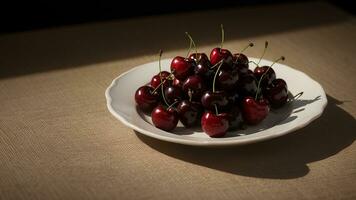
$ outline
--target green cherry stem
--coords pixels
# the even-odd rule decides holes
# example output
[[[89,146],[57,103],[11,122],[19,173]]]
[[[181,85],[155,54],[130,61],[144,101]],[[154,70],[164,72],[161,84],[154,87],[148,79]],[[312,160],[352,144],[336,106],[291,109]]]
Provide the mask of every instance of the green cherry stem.
[[[221,62],[216,72],[215,73],[213,81],[213,89],[212,87],[213,92],[215,92],[215,88],[216,78],[219,71],[223,63],[224,62]]]
[[[189,44],[193,44],[195,51],[196,55],[198,53],[196,45],[193,39],[189,33],[187,32],[185,32],[185,33],[189,39],[191,43]],[[189,56],[188,54],[187,58]]]
[[[299,92],[299,93],[292,97],[293,98],[288,99],[288,103],[292,102],[300,98],[304,93],[305,92]]]
[[[224,39],[224,37],[225,37],[223,24],[221,24],[221,40],[220,51],[220,53],[223,47]]]
[[[163,51],[161,49],[159,52],[159,72],[160,70],[159,74],[160,78],[160,83],[162,83],[160,86],[163,99],[166,105],[169,106],[169,105],[165,98],[163,84],[161,73],[162,69],[161,64],[161,59]]]
[[[254,45],[254,43],[250,42],[252,43],[250,43],[241,50],[240,53],[242,53],[250,47],[253,47]]]
[[[250,42],[252,43],[250,43],[241,50],[238,57],[236,59],[235,64],[237,64],[238,60],[243,52],[250,47],[253,47],[254,45],[254,43]]]
[[[192,98],[193,92],[189,87],[188,91],[188,95],[190,103],[192,100]]]
[[[256,95],[255,96],[255,100],[257,100],[258,95],[261,89],[260,90],[260,85],[262,81],[265,76],[275,63],[281,60],[284,61],[285,59],[284,55],[283,57],[282,55],[281,57],[277,59],[272,63],[261,77],[258,83]]]
[[[258,62],[257,66],[259,66],[259,64],[261,61],[266,52],[268,45],[268,41],[265,41],[265,45],[262,56],[260,58]]]
[[[192,47],[192,41],[190,39],[190,43],[189,47],[186,58],[188,58]]]
[[[172,107],[177,103],[179,103],[179,101],[175,101],[175,102],[168,106],[167,109],[167,110]]]
[[[219,65],[223,63],[224,60],[223,59],[221,60],[217,63],[211,67],[209,68],[212,69]]]
[[[213,81],[213,87],[212,85],[213,89],[212,87],[213,92],[217,91],[215,89],[216,78],[218,73],[220,69],[223,64],[223,60],[222,60],[219,62],[220,64],[216,72],[215,73]],[[214,104],[214,108],[215,108],[216,115],[218,115],[218,109],[216,105],[217,104]]]
[[[256,67],[260,66],[255,62],[253,61],[249,61],[249,63],[252,63],[256,65]]]
[[[220,114],[218,113],[218,109],[216,104],[214,104],[215,112],[216,115]]]

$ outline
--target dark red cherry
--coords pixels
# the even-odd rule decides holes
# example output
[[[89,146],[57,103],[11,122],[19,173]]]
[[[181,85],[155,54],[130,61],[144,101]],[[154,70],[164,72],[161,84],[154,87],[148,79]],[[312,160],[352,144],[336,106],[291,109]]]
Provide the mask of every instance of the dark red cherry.
[[[282,79],[274,79],[271,84],[266,87],[263,91],[264,98],[265,97],[266,97],[273,108],[277,108],[281,107],[287,103],[288,97],[288,90],[287,83]]]
[[[156,90],[154,93],[154,88],[146,85],[147,86],[143,86],[137,89],[135,93],[135,100],[137,105],[142,111],[147,112],[151,112],[152,110],[159,102],[160,97]]]
[[[194,66],[194,61],[188,58],[178,56],[174,58],[171,63],[171,67],[170,68],[176,78],[180,80],[185,80],[188,76],[193,74]]]
[[[182,85],[182,81],[178,80],[180,79],[174,78],[172,84],[172,85],[180,87],[182,87],[183,83]]]
[[[172,108],[167,109],[162,106],[163,105],[158,105],[158,106],[154,108],[151,114],[153,124],[158,128],[166,131],[170,131],[174,129],[177,125],[178,121],[178,113]]]
[[[170,85],[171,85],[172,81],[167,79],[168,76],[169,78],[170,73],[166,71],[162,71],[161,74],[161,79],[160,77],[159,74],[159,72],[157,75],[153,76],[150,83],[153,88],[157,88],[160,84],[161,82],[161,80],[162,77],[162,81],[166,80],[164,84],[162,84],[166,87]]]
[[[210,61],[213,66],[222,60],[224,60],[224,63],[230,66],[232,65],[233,60],[232,55],[230,51],[226,49],[214,48],[211,52],[210,57]]]
[[[200,76],[196,75],[191,75],[193,76],[189,76],[183,83],[183,87],[182,85],[183,91],[189,96],[190,94],[188,93],[191,93],[193,101],[194,100],[198,100],[200,99],[202,94],[205,89],[206,88],[203,80]]]
[[[199,54],[192,54],[191,53],[190,58],[195,60],[196,61],[196,65],[194,69],[195,74],[200,76],[207,80],[212,77],[214,72],[212,71],[214,70],[210,69],[212,65],[211,64],[206,54],[202,53],[197,53]]]
[[[258,83],[252,71],[251,70],[247,70],[249,71],[244,75],[239,77],[239,80],[237,84],[238,91],[239,91],[241,95],[246,96],[253,96],[256,94],[257,90]]]
[[[258,82],[264,73],[265,74],[263,78],[263,79],[260,84],[261,88],[263,88],[272,83],[273,80],[276,79],[276,75],[273,69],[268,66],[264,66],[260,67],[256,67],[254,70],[254,74]],[[270,68],[269,70],[267,69]],[[267,70],[267,74],[266,72]]]
[[[223,137],[226,133],[229,128],[229,122],[225,113],[216,115],[215,113],[209,111],[204,113],[201,119],[201,123],[203,131],[211,137]]]
[[[249,63],[248,57],[245,55],[241,53],[237,53],[233,55],[233,61],[236,65],[237,64],[243,65],[248,67]]]
[[[207,62],[210,63],[208,56],[204,53],[193,53],[189,55],[189,57],[192,61],[193,60],[197,63],[201,62],[203,63]]]
[[[215,104],[219,109],[220,110],[226,110],[229,104],[225,91],[216,91],[214,92],[210,91],[206,91],[201,98],[201,102],[204,107],[205,108],[209,110],[215,110]]]
[[[180,101],[185,98],[185,95],[181,87],[177,86],[169,86],[164,89],[164,91],[165,97],[169,105],[177,101]]]
[[[239,80],[239,75],[237,70],[229,70],[221,69],[220,71],[219,69],[217,80],[218,87],[222,90],[232,90],[236,89],[238,80]]]
[[[243,101],[242,112],[242,116],[244,120],[247,124],[254,125],[258,124],[266,118],[269,112],[269,108],[267,100],[264,99],[256,100],[254,98],[250,97],[245,97]]]
[[[185,127],[191,127],[200,123],[200,120],[203,112],[203,108],[201,104],[202,103],[192,101],[184,100],[180,102],[177,107],[177,110],[179,117],[180,120]]]

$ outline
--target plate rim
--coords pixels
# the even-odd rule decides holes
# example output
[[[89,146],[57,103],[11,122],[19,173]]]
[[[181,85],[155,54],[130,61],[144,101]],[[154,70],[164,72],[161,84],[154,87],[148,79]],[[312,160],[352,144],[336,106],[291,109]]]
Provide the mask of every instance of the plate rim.
[[[308,75],[301,71],[284,64],[283,65],[287,67],[297,71],[308,78],[320,87],[322,92],[321,96],[322,96],[324,100],[321,109],[318,114],[314,115],[304,122],[284,131],[279,132],[275,134],[260,135],[259,137],[235,140],[217,140],[213,141],[201,140],[190,140],[179,138],[174,138],[152,133],[152,132],[141,128],[133,124],[117,113],[114,109],[112,105],[113,100],[110,94],[111,89],[115,86],[118,80],[123,77],[141,67],[144,65],[148,65],[158,62],[154,61],[152,62],[144,63],[136,66],[122,73],[118,76],[112,80],[112,81],[105,91],[106,102],[109,112],[126,126],[140,133],[150,137],[168,142],[194,146],[229,146],[244,145],[254,143],[279,137],[290,133],[307,126],[308,125],[323,114],[328,103],[327,97],[324,89],[321,84],[316,81]],[[273,62],[269,60],[263,59],[261,61],[268,62]],[[249,57],[249,59],[257,59],[259,58]],[[174,58],[168,58],[163,60],[170,60]]]

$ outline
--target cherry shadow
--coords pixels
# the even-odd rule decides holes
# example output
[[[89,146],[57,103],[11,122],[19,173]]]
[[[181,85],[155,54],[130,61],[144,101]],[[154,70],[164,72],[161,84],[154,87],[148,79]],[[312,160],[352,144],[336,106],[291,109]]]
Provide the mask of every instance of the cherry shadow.
[[[220,44],[220,35],[219,24],[224,23],[227,41],[274,33],[303,29],[310,27],[339,23],[352,19],[352,17],[324,2],[304,2],[302,3],[282,4],[270,6],[258,6],[206,11],[150,17],[120,20],[53,29],[5,35],[0,36],[0,79],[50,70],[61,69],[90,65],[103,62],[112,61],[147,55],[155,55],[160,48],[166,51],[187,48],[188,44],[184,32],[189,31],[194,37],[197,45]]]
[[[356,137],[356,119],[342,109],[338,107],[342,102],[328,96],[328,104],[322,116],[310,124],[306,127],[281,137],[271,140],[259,143],[243,146],[216,148],[209,148],[188,146],[170,143],[158,140],[148,137],[136,132],[137,137],[150,147],[168,156],[184,161],[233,174],[254,177],[277,179],[291,179],[305,176],[310,170],[307,164],[317,161],[322,160],[335,155],[342,150],[346,148],[354,142]]]

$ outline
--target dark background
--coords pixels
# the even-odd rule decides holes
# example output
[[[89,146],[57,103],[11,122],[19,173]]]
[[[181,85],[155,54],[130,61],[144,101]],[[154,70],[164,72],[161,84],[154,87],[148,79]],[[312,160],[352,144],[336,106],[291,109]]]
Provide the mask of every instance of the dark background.
[[[60,26],[109,20],[137,17],[151,15],[167,14],[168,13],[189,12],[197,10],[222,9],[232,7],[261,6],[261,5],[303,2],[302,0],[289,0],[285,1],[277,0],[237,0],[233,1],[223,0],[208,0],[204,1],[200,0],[194,1],[183,0],[161,1],[154,0],[148,1],[139,1],[88,1],[84,2],[78,1],[67,2],[65,1],[54,1],[38,2],[34,1],[28,2],[19,2],[13,1],[0,4],[0,34],[46,28],[50,28]],[[339,1],[327,1],[355,15],[355,10],[351,0],[343,0]]]

